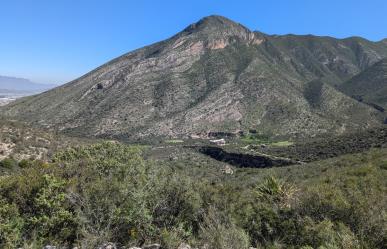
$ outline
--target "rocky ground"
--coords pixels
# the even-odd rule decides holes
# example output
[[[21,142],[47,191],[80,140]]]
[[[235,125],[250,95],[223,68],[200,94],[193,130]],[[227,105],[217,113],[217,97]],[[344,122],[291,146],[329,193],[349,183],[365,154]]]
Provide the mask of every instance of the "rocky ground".
[[[51,156],[53,152],[61,148],[65,148],[71,145],[83,144],[87,143],[87,139],[82,139],[66,137],[38,129],[29,127],[23,123],[12,121],[7,121],[4,119],[0,119],[0,160],[9,157],[19,160],[32,158],[45,160]]]

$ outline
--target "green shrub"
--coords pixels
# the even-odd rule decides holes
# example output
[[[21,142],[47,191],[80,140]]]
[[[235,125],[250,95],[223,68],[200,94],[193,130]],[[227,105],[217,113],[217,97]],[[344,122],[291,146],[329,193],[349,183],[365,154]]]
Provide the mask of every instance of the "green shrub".
[[[362,248],[358,241],[356,237],[350,229],[342,223],[335,224],[331,221],[326,219],[322,221],[317,223],[311,220],[307,220],[307,223],[305,227],[305,231],[304,238],[306,239],[306,243],[313,246],[315,248],[336,248],[353,249]]]
[[[1,161],[0,162],[0,167],[2,167],[8,169],[12,169],[16,167],[17,165],[17,161],[15,159],[11,158],[6,158]]]
[[[256,194],[257,198],[268,202],[274,204],[278,205],[281,207],[285,207],[289,208],[294,200],[295,193],[297,192],[296,188],[293,185],[285,183],[271,176],[265,179],[263,183],[257,187]]]
[[[201,243],[209,248],[217,248],[240,249],[248,249],[250,245],[249,237],[244,230],[238,227],[234,224],[232,222],[228,221],[221,217],[219,217],[215,210],[210,210],[207,216],[206,216],[202,225],[200,233]]]
[[[64,241],[71,243],[75,240],[76,236],[77,226],[76,216],[72,210],[71,205],[68,201],[66,191],[65,193],[66,183],[64,180],[55,177],[51,175],[46,174],[42,176],[43,178],[43,184],[36,195],[33,201],[33,211],[32,216],[28,218],[28,225],[33,228],[38,238],[45,238],[49,242],[58,241],[63,243]]]
[[[161,232],[161,243],[164,249],[165,248],[178,248],[181,243],[188,240],[192,239],[192,235],[191,231],[187,231],[186,228],[185,224],[178,224],[174,227],[169,229],[164,228]]]
[[[7,249],[16,248],[20,245],[22,237],[24,226],[24,222],[19,213],[16,205],[14,204],[6,203],[8,202],[0,197],[0,247]]]
[[[89,146],[70,149],[57,154],[54,158],[56,163],[63,165],[67,173],[72,175],[73,189],[83,190],[77,194],[80,201],[78,205],[78,216],[82,229],[80,236],[85,239],[83,247],[93,247],[105,241],[113,241],[124,244],[147,240],[156,237],[156,229],[153,223],[152,209],[149,204],[152,195],[155,191],[154,187],[157,182],[157,173],[141,158],[141,148],[113,143],[103,143]]]
[[[387,161],[383,161],[385,160],[378,162],[377,161],[377,165],[380,169],[387,170]]]
[[[21,169],[22,168],[32,167],[33,163],[33,162],[32,160],[22,159],[23,160],[19,161],[18,165]]]

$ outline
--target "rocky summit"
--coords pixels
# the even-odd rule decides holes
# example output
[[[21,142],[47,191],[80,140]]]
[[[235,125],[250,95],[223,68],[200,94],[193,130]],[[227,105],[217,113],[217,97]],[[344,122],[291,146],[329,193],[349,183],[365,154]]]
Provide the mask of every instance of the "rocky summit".
[[[76,80],[41,94],[20,99],[2,108],[2,113],[7,116],[32,123],[41,127],[57,129],[71,134],[126,139],[130,140],[161,136],[175,137],[202,136],[214,131],[231,132],[254,130],[269,136],[284,136],[301,137],[328,134],[335,135],[380,126],[384,117],[382,111],[374,106],[358,101],[344,91],[337,90],[351,78],[367,69],[387,56],[387,45],[385,41],[373,42],[357,37],[341,39],[308,35],[270,35],[250,30],[242,25],[220,16],[209,16],[189,26],[171,38],[128,53],[99,67]]]

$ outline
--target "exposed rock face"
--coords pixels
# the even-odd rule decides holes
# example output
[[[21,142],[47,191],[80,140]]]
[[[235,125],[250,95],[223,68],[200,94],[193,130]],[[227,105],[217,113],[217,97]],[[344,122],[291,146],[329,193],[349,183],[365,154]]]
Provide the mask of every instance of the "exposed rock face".
[[[65,85],[39,95],[21,99],[1,109],[5,115],[32,122],[40,126],[57,129],[74,134],[129,139],[136,139],[151,136],[179,136],[217,131],[232,132],[254,128],[261,133],[273,135],[308,136],[324,133],[338,134],[357,129],[363,129],[381,124],[378,111],[339,92],[334,87],[383,58],[387,56],[387,46],[384,42],[375,43],[359,38],[337,39],[325,37],[287,35],[283,36],[268,35],[251,31],[241,25],[219,16],[211,16],[203,19],[167,40],[128,53]],[[320,84],[309,83],[317,80]]]

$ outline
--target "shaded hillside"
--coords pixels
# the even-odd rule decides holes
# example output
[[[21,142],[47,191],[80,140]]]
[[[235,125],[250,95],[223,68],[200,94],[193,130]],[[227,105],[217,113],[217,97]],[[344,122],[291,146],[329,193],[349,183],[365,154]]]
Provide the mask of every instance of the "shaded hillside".
[[[387,46],[383,43],[375,43],[359,38],[337,39],[326,37],[288,35],[284,36],[267,35],[259,32],[252,32],[241,25],[219,16],[211,16],[203,19],[167,40],[131,52],[111,61],[76,80],[40,95],[21,99],[2,109],[5,115],[31,122],[40,126],[56,129],[73,134],[128,139],[132,140],[152,136],[186,136],[192,134],[205,134],[211,131],[234,132],[238,130],[255,129],[270,136],[308,136],[325,133],[338,134],[380,125],[379,111],[350,98],[336,90],[332,85],[338,85],[383,58],[387,56]]]
[[[387,59],[383,59],[364,71],[354,77],[340,86],[340,90],[341,90],[348,95],[351,96],[360,101],[372,105],[376,108],[383,110],[387,109]]]
[[[290,158],[297,161],[308,162],[316,161],[339,156],[346,154],[358,153],[366,151],[372,148],[387,148],[387,128],[379,128],[377,129],[373,129],[351,134],[346,134],[329,138],[323,137],[301,140],[296,143],[289,146],[272,146],[250,145],[245,148],[255,152],[277,156]]]

